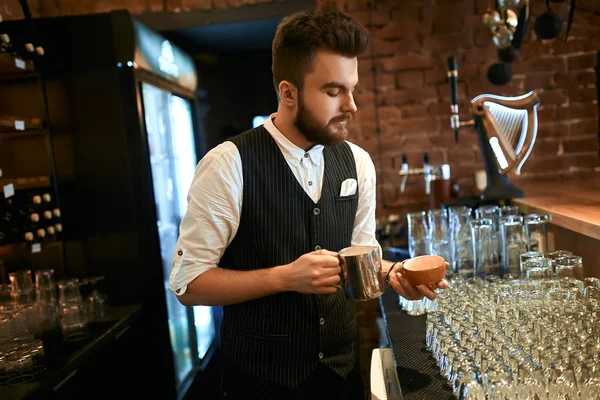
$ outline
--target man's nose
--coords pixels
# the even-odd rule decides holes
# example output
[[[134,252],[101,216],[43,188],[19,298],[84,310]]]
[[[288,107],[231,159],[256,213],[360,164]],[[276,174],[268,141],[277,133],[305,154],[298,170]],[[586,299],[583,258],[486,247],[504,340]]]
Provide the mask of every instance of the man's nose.
[[[353,93],[349,93],[347,96],[346,100],[343,105],[343,110],[341,111],[348,113],[354,113],[357,111],[357,107],[353,97]]]

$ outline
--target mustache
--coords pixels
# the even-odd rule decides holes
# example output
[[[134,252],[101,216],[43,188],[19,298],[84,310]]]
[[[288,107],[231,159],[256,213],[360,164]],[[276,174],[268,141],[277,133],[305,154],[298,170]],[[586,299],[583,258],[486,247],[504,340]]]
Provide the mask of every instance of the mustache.
[[[353,117],[352,113],[346,113],[346,114],[336,117],[332,118],[330,121],[330,123],[341,122],[353,119]]]

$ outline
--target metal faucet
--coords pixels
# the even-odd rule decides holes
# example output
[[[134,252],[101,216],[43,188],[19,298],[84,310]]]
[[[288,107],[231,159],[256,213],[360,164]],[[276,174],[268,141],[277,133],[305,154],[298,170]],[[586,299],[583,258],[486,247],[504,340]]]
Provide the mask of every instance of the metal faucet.
[[[404,193],[407,180],[409,176],[422,175],[424,176],[425,184],[425,192],[428,196],[431,191],[431,181],[440,177],[444,179],[449,179],[450,173],[450,168],[448,164],[443,164],[438,167],[434,167],[429,164],[429,155],[426,151],[423,155],[423,168],[409,168],[406,154],[402,154],[402,164],[399,173],[402,178],[400,189],[402,193]]]

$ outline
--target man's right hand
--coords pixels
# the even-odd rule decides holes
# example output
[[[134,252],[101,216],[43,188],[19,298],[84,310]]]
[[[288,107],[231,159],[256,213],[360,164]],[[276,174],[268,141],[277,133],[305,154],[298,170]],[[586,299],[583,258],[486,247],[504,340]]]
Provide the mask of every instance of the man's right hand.
[[[283,271],[282,278],[285,282],[285,287],[291,291],[295,291],[306,294],[326,294],[335,293],[338,289],[334,285],[340,282],[340,275],[341,270],[340,261],[337,253],[322,249],[305,254],[301,256],[293,262],[282,267]]]

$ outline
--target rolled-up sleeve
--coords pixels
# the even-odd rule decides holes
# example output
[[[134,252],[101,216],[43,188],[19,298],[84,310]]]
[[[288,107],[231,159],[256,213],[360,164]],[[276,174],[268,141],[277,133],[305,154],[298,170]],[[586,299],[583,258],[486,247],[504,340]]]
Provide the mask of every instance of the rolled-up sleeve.
[[[355,159],[358,180],[359,194],[359,199],[352,236],[352,245],[373,246],[378,246],[381,255],[381,247],[376,237],[376,169],[370,156],[366,151],[354,144],[349,142],[351,148]]]
[[[236,235],[239,223],[243,189],[242,167],[237,147],[231,142],[225,142],[208,152],[198,164],[187,196],[188,206],[179,228],[179,236],[172,260],[172,268],[169,279],[170,290],[179,295],[186,292],[188,284],[204,272],[217,266],[227,247]]]

